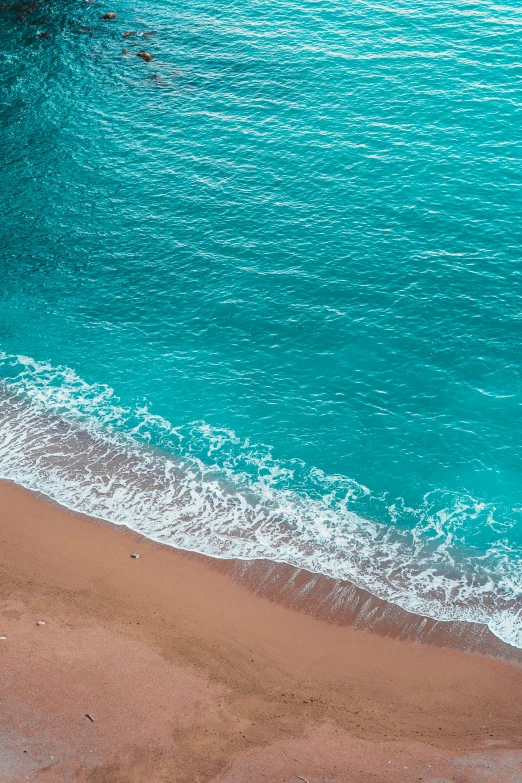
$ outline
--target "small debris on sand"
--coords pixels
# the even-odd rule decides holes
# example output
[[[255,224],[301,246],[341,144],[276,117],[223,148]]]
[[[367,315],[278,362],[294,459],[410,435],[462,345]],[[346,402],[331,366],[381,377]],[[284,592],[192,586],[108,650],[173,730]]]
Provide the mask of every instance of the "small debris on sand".
[[[153,58],[151,54],[145,51],[141,51],[137,53],[137,56],[140,57],[147,62],[150,62]]]
[[[36,623],[37,626],[45,626],[46,622],[42,620],[38,620]]]
[[[5,636],[0,636],[0,640],[5,640],[8,638]]]
[[[132,556],[130,557],[136,559],[140,557],[140,554],[138,553],[133,553],[129,556]]]
[[[85,718],[87,718],[90,722],[94,722],[94,718],[89,714],[85,714]]]
[[[102,20],[113,20],[117,18],[117,14],[113,12],[108,12],[99,17]]]
[[[138,33],[135,31],[128,31],[121,34],[123,39],[136,35]]]

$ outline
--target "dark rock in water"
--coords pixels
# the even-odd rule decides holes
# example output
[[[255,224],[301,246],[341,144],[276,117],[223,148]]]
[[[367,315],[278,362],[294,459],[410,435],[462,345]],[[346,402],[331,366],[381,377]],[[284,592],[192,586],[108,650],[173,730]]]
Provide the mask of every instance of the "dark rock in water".
[[[129,50],[127,49],[123,49],[122,52],[124,54],[128,54],[129,52]]]
[[[117,18],[117,14],[113,12],[108,12],[99,17],[101,18],[99,19],[106,20],[113,20]]]
[[[128,31],[121,34],[123,39],[133,36],[137,34],[136,31]]]
[[[42,38],[46,38],[49,37],[49,33],[43,31],[39,31],[41,32],[38,32],[38,37]]]
[[[151,54],[145,51],[141,51],[137,53],[137,56],[148,62],[150,62],[153,58]]]

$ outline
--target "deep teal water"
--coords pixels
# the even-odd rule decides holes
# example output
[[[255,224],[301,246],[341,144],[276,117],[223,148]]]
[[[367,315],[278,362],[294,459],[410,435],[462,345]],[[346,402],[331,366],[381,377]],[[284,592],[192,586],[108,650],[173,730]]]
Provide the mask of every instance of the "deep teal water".
[[[479,619],[505,640],[522,647],[521,255],[522,169],[522,10],[489,2],[273,2],[241,0],[232,3],[95,1],[9,6],[0,12],[1,67],[0,172],[2,184],[0,338],[2,391],[0,473],[68,504],[137,527],[151,536],[212,554],[279,559],[351,580],[414,611],[444,618]],[[149,65],[134,55],[142,48],[154,54]],[[107,9],[119,13],[116,22],[99,21]],[[125,29],[141,34],[121,41]]]

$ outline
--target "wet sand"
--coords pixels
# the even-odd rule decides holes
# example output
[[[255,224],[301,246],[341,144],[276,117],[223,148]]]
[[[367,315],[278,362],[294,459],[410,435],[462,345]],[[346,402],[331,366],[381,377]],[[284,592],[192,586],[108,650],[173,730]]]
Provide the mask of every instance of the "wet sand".
[[[306,779],[310,783],[442,781],[513,783],[522,779],[522,668],[514,663],[474,653],[396,639],[326,622],[250,591],[236,581],[232,566],[209,567],[207,562],[139,538],[131,532],[70,513],[5,482],[0,484],[0,634],[8,637],[0,642],[0,782],[35,781],[105,783],[281,783]]]

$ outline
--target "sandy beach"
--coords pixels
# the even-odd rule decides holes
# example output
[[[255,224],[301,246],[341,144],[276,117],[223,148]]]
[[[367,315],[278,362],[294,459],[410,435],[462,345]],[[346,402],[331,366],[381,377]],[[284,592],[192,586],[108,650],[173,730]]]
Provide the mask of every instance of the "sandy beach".
[[[0,634],[1,702],[0,780],[4,783],[27,781],[57,783],[269,783],[305,780],[309,783],[405,782],[514,783],[522,779],[522,668],[515,663],[483,655],[396,639],[326,622],[251,592],[221,568],[212,568],[204,561],[142,539],[127,530],[72,514],[5,482],[0,484],[1,584]]]

